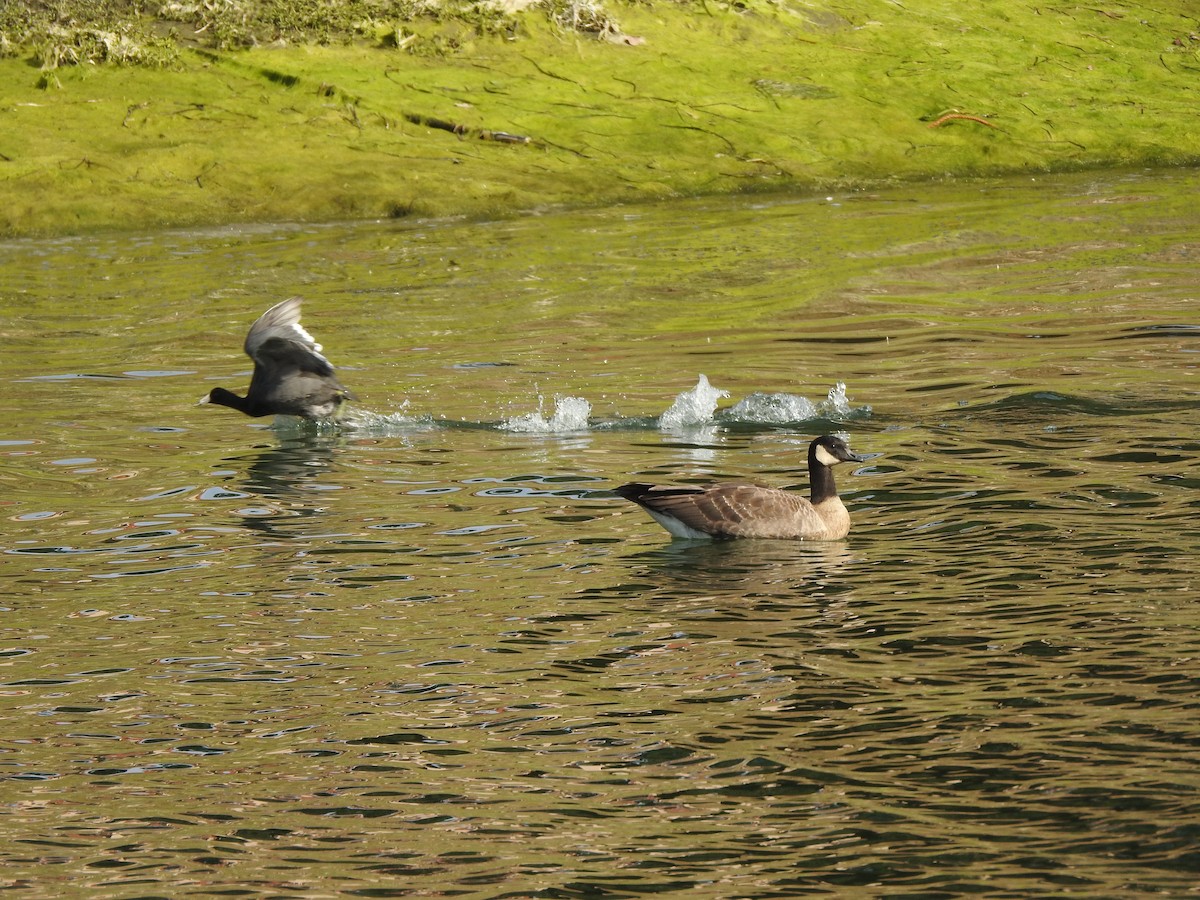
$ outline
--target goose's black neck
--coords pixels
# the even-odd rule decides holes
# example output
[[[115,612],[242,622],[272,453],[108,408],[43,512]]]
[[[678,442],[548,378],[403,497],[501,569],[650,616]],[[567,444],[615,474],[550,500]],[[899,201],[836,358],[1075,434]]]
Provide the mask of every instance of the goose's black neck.
[[[810,502],[815,505],[830,498],[838,496],[832,469],[817,459],[817,444],[810,445],[808,456],[808,464],[810,484]]]

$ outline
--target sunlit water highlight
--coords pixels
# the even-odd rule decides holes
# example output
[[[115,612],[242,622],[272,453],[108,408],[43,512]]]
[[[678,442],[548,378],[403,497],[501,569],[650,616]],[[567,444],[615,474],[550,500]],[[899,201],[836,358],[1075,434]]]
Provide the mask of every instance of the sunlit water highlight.
[[[1200,440],[1197,436],[1197,174],[1182,172],[910,188],[853,197],[714,200],[478,223],[396,222],[20,241],[0,245],[0,372],[11,410],[0,432],[0,680],[3,882],[15,897],[171,897],[190,896],[729,897],[1182,896],[1195,889],[1200,635],[1196,620]],[[838,484],[856,523],[845,543],[678,543],[610,488],[629,479],[677,482],[741,479],[805,489],[804,448],[815,433],[843,432],[868,463],[838,468]],[[342,426],[256,420],[194,403],[214,385],[245,388],[244,329],[273,301],[303,295],[305,323],[361,399]]]

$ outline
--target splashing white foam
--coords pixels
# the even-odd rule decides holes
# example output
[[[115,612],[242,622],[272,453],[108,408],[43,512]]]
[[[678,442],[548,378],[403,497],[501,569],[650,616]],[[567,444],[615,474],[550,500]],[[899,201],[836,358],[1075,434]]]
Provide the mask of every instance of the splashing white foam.
[[[584,398],[559,396],[555,398],[555,411],[548,420],[541,410],[510,418],[504,421],[501,426],[505,430],[522,433],[541,434],[553,434],[586,431],[591,410],[591,404]],[[539,408],[542,401],[539,397]]]
[[[852,407],[847,396],[845,383],[839,381],[830,389],[826,398],[818,403],[796,394],[755,392],[740,401],[728,410],[726,414],[729,418],[742,422],[770,424],[784,424],[804,421],[816,418],[840,419],[870,413],[870,406]]]
[[[851,407],[846,392],[846,386],[844,382],[837,382],[829,391],[826,399],[820,406],[818,410],[821,415],[833,417],[845,417],[851,415],[854,411]],[[862,411],[869,412],[869,407],[861,407]]]
[[[663,429],[676,429],[706,424],[710,422],[719,399],[729,396],[728,392],[712,386],[704,374],[700,374],[697,384],[691,389],[678,394],[673,403],[659,418],[659,427]]]
[[[817,405],[803,396],[786,393],[771,393],[755,392],[739,401],[726,412],[727,416],[741,422],[780,424],[802,421],[816,417],[817,413]]]
[[[406,398],[400,406],[399,411],[392,413],[380,413],[354,406],[347,409],[334,425],[337,430],[358,432],[374,435],[386,435],[416,430],[425,430],[434,426],[433,419],[428,415],[413,416],[407,413],[409,402]]]

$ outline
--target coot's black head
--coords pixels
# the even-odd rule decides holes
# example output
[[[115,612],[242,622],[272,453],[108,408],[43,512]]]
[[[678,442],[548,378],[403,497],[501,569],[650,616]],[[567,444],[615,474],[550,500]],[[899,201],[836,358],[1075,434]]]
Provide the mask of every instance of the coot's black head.
[[[208,395],[199,402],[225,406],[240,411],[249,415],[258,415],[253,410],[253,404],[249,397],[242,397],[223,388],[218,387],[212,389]]]

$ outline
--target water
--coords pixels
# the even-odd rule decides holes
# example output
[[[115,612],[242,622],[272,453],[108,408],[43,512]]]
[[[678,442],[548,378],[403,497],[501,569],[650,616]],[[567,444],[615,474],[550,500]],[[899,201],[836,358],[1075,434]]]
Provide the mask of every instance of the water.
[[[0,439],[0,681],[3,883],[13,897],[215,896],[699,897],[1185,895],[1200,877],[1200,641],[1196,615],[1200,440],[1197,436],[1199,174],[1175,172],[906,187],[871,195],[711,200],[485,222],[366,223],[18,241],[0,245],[0,380],[9,398]],[[837,473],[855,528],[837,544],[677,542],[609,488],[626,480],[803,482],[807,440],[841,431],[870,462]],[[293,293],[305,297],[305,323],[363,401],[344,430],[276,425],[194,403],[215,384],[243,390],[249,376],[240,341],[257,313]]]

